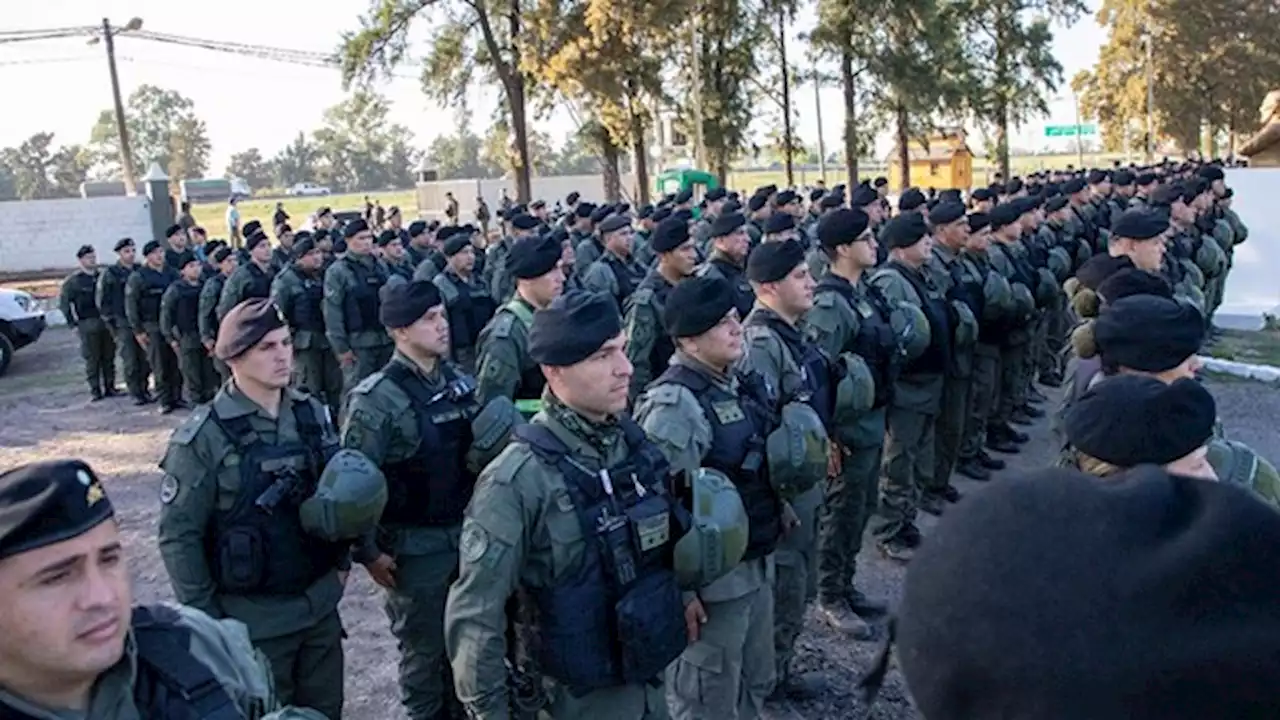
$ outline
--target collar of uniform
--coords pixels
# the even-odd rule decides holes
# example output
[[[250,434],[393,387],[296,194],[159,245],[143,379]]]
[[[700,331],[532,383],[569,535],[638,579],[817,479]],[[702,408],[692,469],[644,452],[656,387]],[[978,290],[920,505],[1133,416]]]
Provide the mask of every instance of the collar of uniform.
[[[938,241],[933,247],[937,257],[941,261],[946,265],[954,263],[958,258],[957,252]]]
[[[348,251],[343,257],[349,261],[355,263],[361,263],[373,267],[379,262],[372,252],[362,255]]]
[[[742,271],[742,266],[727,255],[718,249],[713,249],[708,259],[709,263],[721,265],[731,269],[736,272]]]
[[[397,348],[393,353],[392,362],[396,362],[405,366],[412,371],[432,389],[442,384],[442,366],[443,360],[438,360],[435,371],[429,374],[424,372],[421,366],[416,362]]]
[[[607,458],[611,450],[624,439],[616,417],[611,417],[603,423],[594,422],[566,405],[548,389],[543,392],[543,411],[552,422],[550,428],[573,449],[588,448],[595,452],[602,459]]]
[[[669,363],[678,364],[688,368],[704,376],[721,389],[731,392],[736,393],[736,378],[732,372],[732,367],[728,373],[722,373],[710,367],[678,348]]]
[[[270,417],[261,406],[241,392],[232,380],[225,385],[216,395],[212,405],[219,418],[228,419],[257,413],[266,419]],[[281,401],[279,411],[282,416],[291,406],[291,399],[288,391],[282,390]]]

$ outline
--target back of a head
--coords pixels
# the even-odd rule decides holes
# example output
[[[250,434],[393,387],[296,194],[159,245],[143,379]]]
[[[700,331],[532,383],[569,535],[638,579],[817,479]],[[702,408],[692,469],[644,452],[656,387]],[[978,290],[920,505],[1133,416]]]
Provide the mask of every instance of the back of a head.
[[[1041,471],[1024,478],[996,484],[947,513],[910,565],[897,627],[899,661],[917,705],[928,720],[1170,720],[1212,718],[1273,718],[1280,715],[1280,603],[1276,603],[1275,578],[1280,570],[1280,515],[1241,487],[1175,476],[1145,465],[1104,481],[1062,469]]]

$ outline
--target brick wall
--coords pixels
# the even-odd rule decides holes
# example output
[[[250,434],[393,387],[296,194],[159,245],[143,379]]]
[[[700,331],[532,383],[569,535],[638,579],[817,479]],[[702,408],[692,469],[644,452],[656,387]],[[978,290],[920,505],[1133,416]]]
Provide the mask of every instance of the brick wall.
[[[144,196],[0,202],[0,272],[21,272],[73,268],[76,264],[75,252],[83,244],[94,245],[100,264],[114,263],[113,245],[123,237],[133,237],[139,248],[153,237],[149,208],[150,201]]]

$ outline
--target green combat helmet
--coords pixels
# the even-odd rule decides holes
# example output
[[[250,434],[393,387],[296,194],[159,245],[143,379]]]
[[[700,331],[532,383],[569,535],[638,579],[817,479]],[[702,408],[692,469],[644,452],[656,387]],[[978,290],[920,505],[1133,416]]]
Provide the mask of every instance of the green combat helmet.
[[[955,319],[955,326],[953,330],[953,338],[956,346],[962,348],[971,347],[977,340],[979,329],[978,321],[967,303],[958,300],[954,300],[949,303]]]
[[[809,490],[826,477],[830,442],[825,428],[818,414],[809,405],[799,402],[789,402],[782,407],[780,424],[766,439],[765,453],[771,484],[782,500],[789,501]]]
[[[1026,320],[1032,317],[1036,308],[1035,300],[1030,290],[1027,286],[1020,283],[1012,283],[1014,304],[1015,308],[1014,317],[1019,320]]]
[[[1049,269],[1045,268],[1041,268],[1036,271],[1035,286],[1035,299],[1038,306],[1043,308],[1051,305],[1060,289],[1060,283]]]
[[[356,450],[344,449],[337,452],[326,465],[313,495],[305,500],[299,508],[301,524],[306,532],[330,542],[336,542],[355,539],[376,527],[388,500],[388,490],[385,475],[368,457]]]
[[[472,421],[473,441],[467,455],[467,466],[475,475],[496,458],[508,444],[513,430],[518,426],[526,422],[525,416],[511,399],[504,396],[500,396],[492,398]]]
[[[687,589],[700,588],[725,575],[741,561],[748,542],[748,518],[737,488],[727,477],[717,470],[699,468],[689,475],[691,527],[677,542],[674,549],[674,568],[679,586]]]
[[[1221,275],[1226,271],[1227,263],[1227,255],[1214,239],[1207,236],[1202,236],[1200,246],[1194,255],[1194,262],[1206,278],[1215,278]]]
[[[930,327],[927,319],[920,308],[909,303],[898,303],[890,312],[890,325],[908,359],[915,359],[921,356],[928,347],[931,341]]]
[[[1241,443],[1214,437],[1207,446],[1207,459],[1221,482],[1245,487],[1250,489],[1272,506],[1280,509],[1280,475],[1271,463],[1257,455],[1252,449]]]
[[[1015,315],[1016,311],[1012,288],[1006,277],[996,272],[989,272],[984,283],[984,307],[982,320],[989,323],[1004,321]]]
[[[844,369],[843,375],[837,383],[833,421],[837,426],[856,423],[866,411],[870,410],[874,403],[875,393],[875,380],[863,357],[853,353],[847,352],[839,355],[837,361]]]
[[[1066,281],[1071,277],[1072,265],[1072,258],[1065,248],[1059,246],[1055,246],[1049,250],[1048,257],[1048,268],[1053,274],[1058,283],[1060,284]]]

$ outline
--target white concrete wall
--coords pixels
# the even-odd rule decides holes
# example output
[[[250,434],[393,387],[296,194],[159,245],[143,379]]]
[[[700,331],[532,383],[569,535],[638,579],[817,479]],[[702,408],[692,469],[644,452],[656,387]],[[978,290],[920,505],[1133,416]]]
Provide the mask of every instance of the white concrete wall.
[[[501,206],[502,189],[506,188],[509,196],[514,201],[516,197],[515,181],[504,179],[446,180],[422,183],[416,185],[418,210],[422,217],[444,219],[445,192],[452,192],[460,207],[460,223],[473,222],[477,196],[483,196],[494,215]],[[553,208],[557,200],[563,203],[566,196],[571,192],[578,192],[583,200],[595,203],[604,202],[603,175],[532,177],[532,199],[541,199]],[[636,196],[635,179],[632,174],[622,174],[621,183],[624,199],[633,203]]]
[[[83,244],[94,245],[100,264],[114,262],[113,246],[121,238],[132,237],[140,248],[153,237],[149,213],[149,199],[144,196],[134,196],[0,202],[0,272],[23,272],[76,267],[76,250]]]
[[[1264,312],[1274,312],[1280,303],[1280,237],[1280,225],[1277,221],[1277,200],[1280,196],[1280,168],[1233,168],[1225,170],[1225,183],[1234,190],[1232,207],[1249,230],[1248,240],[1235,248],[1234,261],[1225,290],[1223,306],[1220,312],[1244,314],[1254,316]]]

